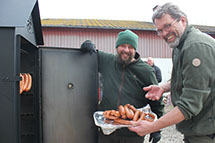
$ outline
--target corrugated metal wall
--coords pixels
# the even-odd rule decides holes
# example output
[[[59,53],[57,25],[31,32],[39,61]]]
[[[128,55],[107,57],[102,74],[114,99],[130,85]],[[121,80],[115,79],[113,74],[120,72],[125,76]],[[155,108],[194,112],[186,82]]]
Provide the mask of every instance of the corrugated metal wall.
[[[116,53],[115,45],[118,33],[124,30],[108,29],[93,29],[85,28],[87,29],[82,28],[52,27],[43,27],[44,46],[57,47],[76,48],[80,48],[81,43],[88,39],[94,42],[97,47],[99,50],[111,53]],[[138,49],[137,51],[139,52],[142,58],[152,56],[150,57],[159,58],[170,58],[171,56],[171,50],[165,42],[165,41],[156,35],[155,32],[151,31],[136,30],[132,32],[134,32],[139,36]]]

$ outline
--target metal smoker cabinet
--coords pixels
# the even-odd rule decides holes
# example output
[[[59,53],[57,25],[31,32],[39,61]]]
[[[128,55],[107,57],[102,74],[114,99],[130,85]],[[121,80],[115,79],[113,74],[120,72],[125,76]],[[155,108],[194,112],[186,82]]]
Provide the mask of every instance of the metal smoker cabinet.
[[[87,142],[92,143],[96,143],[96,128],[93,121],[93,114],[96,110],[97,102],[97,54],[82,53],[79,49],[68,49],[49,47],[42,47],[38,45],[43,45],[43,38],[42,34],[38,3],[36,0],[24,0],[15,6],[15,0],[3,0],[0,7],[1,9],[0,17],[5,20],[0,22],[0,83],[0,142],[5,143],[83,143]],[[30,91],[24,92],[20,95],[19,91],[20,73],[29,73],[32,77],[32,87]]]
[[[5,143],[38,143],[42,141],[41,119],[40,109],[39,100],[40,96],[38,88],[39,82],[40,81],[36,80],[32,81],[32,87],[30,91],[22,94],[21,96],[19,93],[19,82],[21,79],[18,73],[30,73],[33,79],[38,79],[37,52],[37,45],[43,45],[43,40],[42,35],[40,18],[39,13],[38,2],[36,1],[24,0],[18,3],[14,0],[2,0],[0,7],[1,10],[0,17],[2,20],[0,23],[0,44],[1,42],[0,51],[0,116],[0,142]]]
[[[41,77],[42,83],[41,87],[42,91],[43,127],[43,139],[44,143],[84,143],[88,142],[92,143],[96,143],[97,138],[96,137],[97,128],[95,126],[93,119],[93,114],[96,110],[97,104],[97,79],[96,54],[89,55],[89,53],[83,53],[77,49],[48,48],[40,48],[41,70]]]

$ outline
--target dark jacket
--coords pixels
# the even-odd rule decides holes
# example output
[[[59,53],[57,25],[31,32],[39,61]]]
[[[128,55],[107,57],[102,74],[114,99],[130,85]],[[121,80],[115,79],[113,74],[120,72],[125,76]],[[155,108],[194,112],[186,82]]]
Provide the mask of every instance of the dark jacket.
[[[185,117],[185,120],[176,125],[176,126],[179,131],[187,136],[195,136],[206,135],[210,134],[215,133],[215,73],[214,75],[215,68],[214,64],[215,58],[215,40],[211,37],[188,25],[181,39],[179,46],[173,49],[173,68],[171,80],[171,96],[173,105],[178,107]]]
[[[153,67],[155,71],[154,71],[158,82],[159,84],[162,80],[162,76],[160,68],[154,64],[151,66]]]
[[[152,111],[158,115],[158,117],[163,116],[163,110],[164,104],[162,103],[162,99],[158,101],[152,101],[145,98],[146,92],[142,88],[154,84],[158,84],[152,67],[142,61],[138,53],[136,53],[135,60],[127,65],[123,65],[119,63],[116,55],[111,54],[98,51],[98,65],[99,71],[102,75],[103,85],[103,93],[102,100],[97,110],[103,111],[112,109],[117,110],[119,105],[131,104],[138,108],[144,107],[148,104],[150,104]],[[119,135],[130,136],[139,136],[135,133],[130,131],[126,128],[119,129]]]

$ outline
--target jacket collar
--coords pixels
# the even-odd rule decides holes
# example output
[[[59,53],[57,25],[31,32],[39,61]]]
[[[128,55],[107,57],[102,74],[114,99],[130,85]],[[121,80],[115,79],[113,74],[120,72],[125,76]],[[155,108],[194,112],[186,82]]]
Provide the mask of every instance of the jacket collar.
[[[134,58],[134,59],[136,59],[128,64],[135,63],[138,61],[139,61],[140,57],[140,54],[136,52]]]
[[[187,25],[185,30],[180,40],[179,45],[175,48],[179,48],[177,49],[181,50],[184,44],[184,42],[187,37],[187,36],[190,32],[193,27],[189,25]]]

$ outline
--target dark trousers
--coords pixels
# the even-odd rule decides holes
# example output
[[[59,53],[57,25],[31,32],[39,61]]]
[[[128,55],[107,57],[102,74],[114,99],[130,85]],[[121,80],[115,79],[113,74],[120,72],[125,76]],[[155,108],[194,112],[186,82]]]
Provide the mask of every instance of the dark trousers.
[[[102,131],[99,131],[98,136],[98,143],[143,143],[144,141],[144,137],[138,136],[132,137],[122,136],[118,136],[113,132],[112,134],[108,135],[104,135]]]

